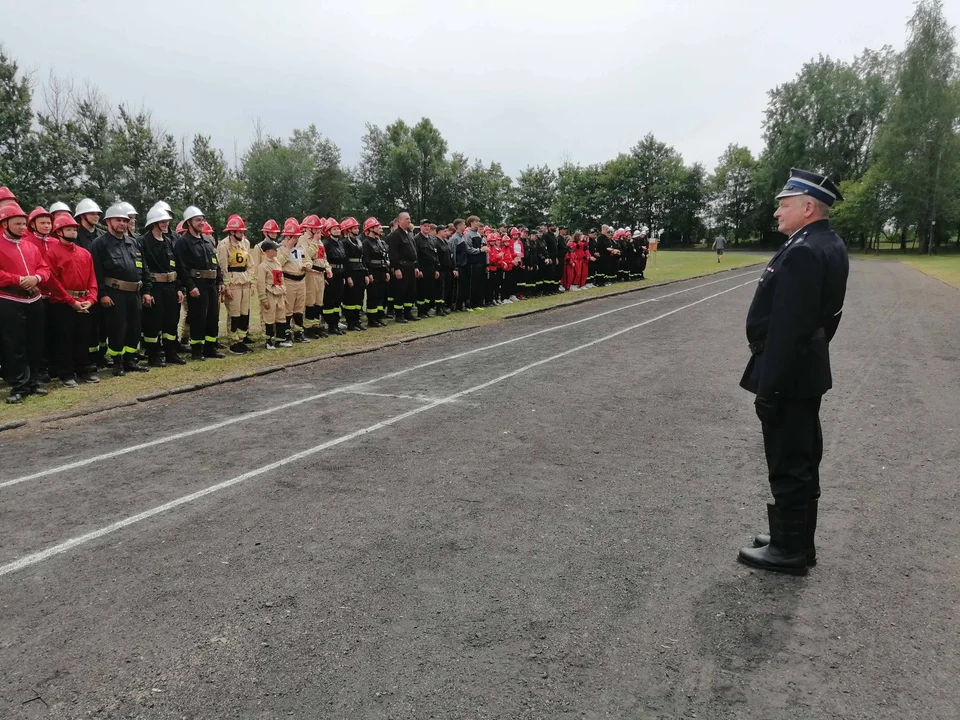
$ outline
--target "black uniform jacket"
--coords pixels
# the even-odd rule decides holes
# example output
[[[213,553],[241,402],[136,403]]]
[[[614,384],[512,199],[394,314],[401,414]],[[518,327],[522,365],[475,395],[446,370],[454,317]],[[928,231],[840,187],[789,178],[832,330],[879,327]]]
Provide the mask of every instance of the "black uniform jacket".
[[[417,247],[411,235],[405,230],[398,226],[386,238],[391,268],[395,269],[405,266],[417,266]]]
[[[388,253],[386,244],[382,238],[365,236],[362,243],[364,263],[371,273],[382,275],[389,267]]]
[[[347,271],[346,265],[347,259],[347,250],[343,238],[329,236],[322,239],[328,262],[333,266],[332,271],[334,276],[343,276]]]
[[[754,351],[741,380],[742,387],[768,400],[810,398],[820,396],[832,387],[828,346],[840,322],[849,270],[847,251],[842,239],[831,229],[827,220],[820,220],[807,225],[792,236],[780,249],[763,272],[747,315],[746,326],[747,339]]]
[[[136,239],[126,236],[120,239],[109,233],[104,233],[95,240],[90,250],[92,257],[98,285],[105,293],[109,291],[105,282],[105,277],[126,282],[141,282],[140,294],[150,294],[152,286],[152,278],[143,261],[140,245]]]
[[[419,233],[415,237],[418,265],[421,270],[428,268],[435,270],[439,263],[437,248],[432,237]]]
[[[201,285],[212,283],[213,279],[203,280],[192,276],[190,271],[216,270],[215,284],[219,286],[223,284],[222,270],[219,266],[216,256],[216,250],[212,242],[201,236],[197,237],[187,232],[179,238],[174,247],[174,252],[177,263],[178,280],[188,292]]]
[[[139,236],[138,241],[140,245],[144,263],[148,272],[160,274],[168,274],[177,270],[176,262],[173,249],[173,245],[164,234],[163,241],[158,241],[150,231]],[[182,283],[178,275],[177,282],[162,287],[182,289]]]

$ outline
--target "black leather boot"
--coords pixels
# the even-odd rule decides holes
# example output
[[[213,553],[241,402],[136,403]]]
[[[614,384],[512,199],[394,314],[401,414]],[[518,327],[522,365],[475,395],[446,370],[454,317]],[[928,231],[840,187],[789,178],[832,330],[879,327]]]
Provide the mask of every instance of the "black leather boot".
[[[815,536],[817,524],[818,506],[818,500],[814,499],[808,504],[805,549],[807,560],[807,565],[811,567],[817,564],[815,541]],[[770,534],[759,534],[754,537],[754,547],[758,548],[768,545],[770,541]],[[768,509],[773,505],[768,504]]]
[[[804,547],[806,538],[807,506],[784,508],[776,506],[768,506],[771,540],[770,544],[759,548],[743,548],[739,551],[738,560],[743,563],[761,569],[795,575],[805,575],[807,571],[807,561]]]

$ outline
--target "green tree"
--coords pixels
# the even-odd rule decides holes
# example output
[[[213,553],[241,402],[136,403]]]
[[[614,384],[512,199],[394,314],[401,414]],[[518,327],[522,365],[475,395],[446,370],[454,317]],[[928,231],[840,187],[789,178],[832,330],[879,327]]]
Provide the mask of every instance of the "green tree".
[[[18,64],[7,55],[4,49],[0,44],[0,184],[12,187],[15,191],[28,197],[27,205],[35,199],[37,187],[19,188],[20,180],[26,168],[21,165],[24,159],[33,155],[27,148],[34,142],[32,127],[33,116],[32,105],[32,91],[30,79],[20,73]]]
[[[749,236],[752,229],[751,221],[756,215],[757,194],[753,184],[756,162],[748,148],[731,143],[719,159],[718,164],[710,183],[710,199],[712,213],[717,229],[724,234],[731,237],[735,243]]]
[[[565,225],[572,229],[586,231],[601,224],[604,217],[605,189],[604,166],[596,164],[584,167],[566,162],[558,171],[554,203],[551,209],[551,217],[559,224]]]
[[[230,174],[222,150],[212,147],[210,136],[194,135],[190,158],[190,185],[185,188],[185,202],[196,205],[204,212],[207,219],[217,232],[225,226]]]
[[[921,242],[921,251],[928,252],[937,244],[945,231],[956,226],[958,210],[954,191],[960,184],[960,145],[956,130],[960,109],[960,96],[958,92],[956,42],[953,30],[947,23],[940,0],[920,0],[908,25],[908,41],[902,57],[901,68],[889,119],[881,129],[877,142],[877,160],[881,177],[889,185],[894,198],[894,212],[899,228],[915,226]]]
[[[545,166],[529,167],[521,172],[513,189],[510,200],[509,213],[510,222],[515,225],[523,224],[531,227],[535,227],[549,220],[551,207],[554,203],[556,195],[556,174],[549,167]]]

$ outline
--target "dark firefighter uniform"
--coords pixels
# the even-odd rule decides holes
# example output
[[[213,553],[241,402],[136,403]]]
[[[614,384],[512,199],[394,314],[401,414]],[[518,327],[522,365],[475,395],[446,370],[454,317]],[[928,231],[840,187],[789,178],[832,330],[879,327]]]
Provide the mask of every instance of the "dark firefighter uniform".
[[[340,313],[344,295],[347,255],[342,237],[324,236],[323,242],[327,259],[330,264],[332,272],[332,277],[327,279],[327,286],[324,294],[322,315],[330,334],[345,334],[339,327]]]
[[[100,305],[101,337],[105,335],[108,341],[106,352],[108,357],[113,358],[115,374],[122,374],[122,370],[136,369],[135,357],[141,334],[141,320],[142,296],[152,294],[152,278],[144,263],[139,242],[128,236],[119,239],[112,234],[106,233],[97,238],[91,247],[91,251],[101,301]],[[106,297],[112,301],[112,307],[103,307],[102,300]]]
[[[100,325],[102,321],[103,308],[97,303],[89,309],[89,316],[90,337],[88,350],[90,355],[89,364],[95,367],[102,362],[106,347],[101,341]],[[81,223],[77,228],[76,245],[92,253],[93,242],[104,232],[98,227],[94,226],[93,230],[87,230]]]
[[[365,235],[362,243],[363,255],[363,261],[373,278],[373,282],[367,287],[367,302],[366,309],[369,326],[385,326],[384,320],[387,311],[386,302],[390,273],[388,249],[382,237]]]
[[[416,297],[416,273],[418,265],[417,249],[414,240],[406,230],[399,226],[388,235],[386,240],[391,268],[393,274],[391,285],[396,322],[405,322],[418,319],[413,317],[413,308]],[[398,271],[401,277],[396,277]]]
[[[345,282],[342,306],[349,330],[365,330],[360,321],[363,306],[366,283],[369,272],[364,263],[362,241],[359,237],[343,237],[342,242],[346,256],[346,263],[347,277],[351,282]]]
[[[139,239],[144,262],[153,282],[153,306],[143,308],[142,319],[143,338],[147,357],[151,365],[161,365],[165,363],[180,364],[185,363],[178,355],[179,345],[177,335],[180,313],[179,292],[184,289],[177,274],[177,266],[173,244],[167,233],[161,236],[162,240],[157,240],[149,229]]]
[[[436,305],[437,301],[442,295],[437,292],[438,285],[439,259],[437,247],[432,236],[422,230],[415,235],[418,268],[423,276],[417,281],[417,301],[418,317],[426,317],[430,309]]]
[[[761,422],[771,490],[775,503],[769,507],[771,538],[758,535],[756,548],[744,548],[739,558],[749,565],[798,574],[806,571],[806,564],[815,564],[814,537],[818,499],[820,494],[819,469],[823,448],[819,413],[822,395],[832,387],[829,346],[840,322],[850,264],[845,245],[826,220],[815,220],[793,234],[764,269],[747,316],[746,329],[751,355],[740,385],[757,396],[755,403]],[[777,199],[806,194],[831,206],[843,197],[829,179],[809,171],[792,170],[790,180]]]
[[[437,285],[436,300],[437,314],[446,315],[452,311],[455,281],[453,275],[454,269],[454,255],[453,250],[448,241],[437,235],[433,239],[437,252],[439,263],[440,278],[436,281]]]
[[[178,278],[186,291],[187,313],[190,335],[191,354],[194,359],[223,357],[222,353],[217,352],[217,339],[219,331],[219,292],[223,285],[222,271],[217,260],[215,246],[206,238],[187,232],[176,243],[174,247]]]
[[[540,268],[540,289],[546,294],[552,294],[556,292],[558,287],[559,279],[556,272],[557,266],[557,238],[555,234],[548,229],[541,237],[541,242],[543,246],[543,251],[542,262]]]

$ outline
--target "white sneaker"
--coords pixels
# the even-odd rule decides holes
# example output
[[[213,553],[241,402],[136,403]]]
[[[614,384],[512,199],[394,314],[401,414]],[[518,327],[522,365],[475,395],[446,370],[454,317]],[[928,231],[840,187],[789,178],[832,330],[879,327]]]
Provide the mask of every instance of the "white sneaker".
[[[596,287],[593,283],[589,283],[584,286],[584,289],[592,289]]]
[[[279,347],[288,348],[293,347],[293,343],[291,341],[287,340],[283,340],[276,345]]]
[[[512,301],[508,299],[505,299],[501,301],[501,304],[512,304]]]
[[[509,301],[512,303],[519,302],[519,300],[516,295],[512,295],[509,297]]]
[[[563,287],[561,285],[558,289],[560,293],[561,292],[562,293],[568,291]]]

